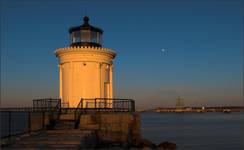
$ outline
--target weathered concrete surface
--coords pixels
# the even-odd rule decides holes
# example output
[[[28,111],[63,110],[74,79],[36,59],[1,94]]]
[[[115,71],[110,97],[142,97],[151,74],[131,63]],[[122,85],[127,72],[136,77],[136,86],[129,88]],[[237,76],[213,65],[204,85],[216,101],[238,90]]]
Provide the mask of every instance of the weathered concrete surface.
[[[43,112],[32,112],[34,113],[30,113],[30,131],[34,131],[44,129],[45,127],[46,126],[50,124],[50,114],[46,112],[45,113]]]
[[[69,113],[65,114],[61,114],[59,120],[70,120],[74,121],[75,119],[75,114],[73,113]]]
[[[45,126],[50,124],[50,118],[48,113],[44,113],[44,124]]]
[[[43,148],[48,149],[78,149],[83,147],[88,144],[86,136],[87,137],[91,137],[91,133],[90,131],[74,130],[76,129],[70,130],[47,130],[34,135],[32,134],[23,136],[16,140],[12,143],[6,148],[15,149],[19,148],[26,149],[39,149]]]
[[[38,113],[31,113],[30,116],[30,123],[31,121],[30,126],[30,130],[32,131],[39,130],[43,128],[43,114],[40,112],[36,112]]]
[[[138,113],[128,113],[122,112],[124,113],[98,113],[82,115],[81,114],[79,128],[82,129],[95,130],[98,138],[100,140],[115,142],[126,143],[130,143],[141,138],[140,127],[140,117]]]
[[[28,134],[23,135],[12,140],[7,143],[5,148],[10,149],[19,149],[17,148],[26,149],[70,149],[91,148],[95,148],[93,147],[97,145],[93,143],[96,142],[96,137],[93,131],[74,129],[74,121],[73,119],[69,117],[73,115],[61,115],[59,120],[56,123],[52,130],[44,130],[37,132],[32,132]],[[42,116],[37,114],[32,116],[31,117],[32,121],[36,121],[34,124],[35,129],[40,128],[43,123],[45,122],[45,118],[39,118]],[[40,125],[37,124],[39,123]]]

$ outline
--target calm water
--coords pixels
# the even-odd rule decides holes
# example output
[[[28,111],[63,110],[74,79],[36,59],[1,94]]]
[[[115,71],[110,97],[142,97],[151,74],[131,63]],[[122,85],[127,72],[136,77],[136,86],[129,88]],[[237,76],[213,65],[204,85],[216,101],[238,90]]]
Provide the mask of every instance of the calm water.
[[[144,113],[141,113],[141,128],[143,137],[149,139],[154,142],[158,144],[163,141],[168,141],[175,142],[177,145],[179,150],[244,150],[244,113],[228,113],[230,114],[222,113],[159,113],[148,112]]]

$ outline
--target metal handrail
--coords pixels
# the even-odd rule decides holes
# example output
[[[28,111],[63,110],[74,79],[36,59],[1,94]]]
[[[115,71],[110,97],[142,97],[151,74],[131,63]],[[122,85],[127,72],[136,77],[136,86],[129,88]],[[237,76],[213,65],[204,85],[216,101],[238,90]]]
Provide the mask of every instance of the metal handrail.
[[[34,110],[29,108],[29,109],[24,110],[22,109],[19,111],[15,109],[14,110],[9,108],[10,109],[3,109],[2,108],[1,113],[4,113],[8,114],[3,117],[6,119],[2,120],[2,122],[7,124],[7,129],[4,133],[7,135],[1,135],[1,139],[8,138],[13,137],[11,136],[16,136],[21,135],[27,133],[33,132],[45,129],[46,124],[45,123],[45,117],[46,113],[50,113],[42,110],[34,111]],[[39,121],[43,122],[42,123],[40,127],[36,127],[36,122],[32,122],[31,119],[31,115],[35,113],[38,113],[40,116]],[[24,116],[26,116],[27,120],[27,122],[22,122],[24,121],[19,122],[18,120],[13,120],[13,118],[17,117],[13,114],[18,114],[19,117],[19,113],[24,113],[23,117]],[[16,129],[15,129],[11,126],[15,124],[19,124],[17,125],[23,124],[21,125],[26,124],[27,126],[27,128],[22,127],[20,131],[16,131]],[[33,130],[32,128],[32,124],[34,124],[35,128]],[[2,115],[4,114],[0,114]]]
[[[7,138],[12,136],[19,135],[30,132],[34,131],[43,130],[45,127],[45,115],[46,113],[55,121],[59,119],[61,108],[61,99],[53,99],[50,98],[46,99],[37,99],[33,100],[33,107],[7,108],[1,108],[0,111],[2,113],[7,113],[7,120],[5,122],[7,121],[8,125],[8,131],[7,135],[3,136],[1,134],[1,138]],[[21,132],[15,133],[17,132],[12,131],[12,125],[17,123],[16,120],[12,120],[12,118],[15,113],[26,113],[28,119],[26,123],[27,125],[28,123],[28,128],[26,129],[22,128]],[[35,129],[33,131],[31,127],[33,122],[31,122],[31,114],[33,114],[34,113],[40,113],[42,121],[42,123],[41,128]]]
[[[82,109],[79,108],[82,108],[83,103],[83,99],[82,97],[78,105],[77,106],[76,110],[75,111],[74,118],[75,116],[75,128],[77,128],[80,122],[80,116],[82,113]]]

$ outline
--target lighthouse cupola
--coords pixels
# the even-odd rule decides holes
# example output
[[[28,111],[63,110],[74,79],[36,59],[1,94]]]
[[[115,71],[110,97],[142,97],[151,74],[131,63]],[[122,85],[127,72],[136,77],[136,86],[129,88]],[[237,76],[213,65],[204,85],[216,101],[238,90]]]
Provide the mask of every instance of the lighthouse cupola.
[[[74,27],[71,27],[69,30],[70,35],[71,39],[71,43],[70,46],[87,46],[102,47],[102,36],[103,30],[99,28],[92,26],[89,23],[89,19],[86,15],[83,19],[84,23],[82,25]]]

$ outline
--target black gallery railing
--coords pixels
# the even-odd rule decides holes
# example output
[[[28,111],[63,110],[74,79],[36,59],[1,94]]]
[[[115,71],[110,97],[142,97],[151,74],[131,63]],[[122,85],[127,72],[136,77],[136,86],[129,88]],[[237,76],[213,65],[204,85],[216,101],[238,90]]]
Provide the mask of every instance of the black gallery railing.
[[[101,98],[87,99],[83,99],[83,97],[77,106],[77,109],[81,108],[86,109],[95,109],[99,111],[99,110],[104,111],[102,110],[119,111],[124,111],[131,112],[135,111],[135,101],[131,99],[126,99],[108,98]]]
[[[46,98],[44,99],[34,99],[33,102],[33,109],[36,110],[55,110],[53,111],[58,110],[61,108],[61,99],[54,99],[50,98]]]

